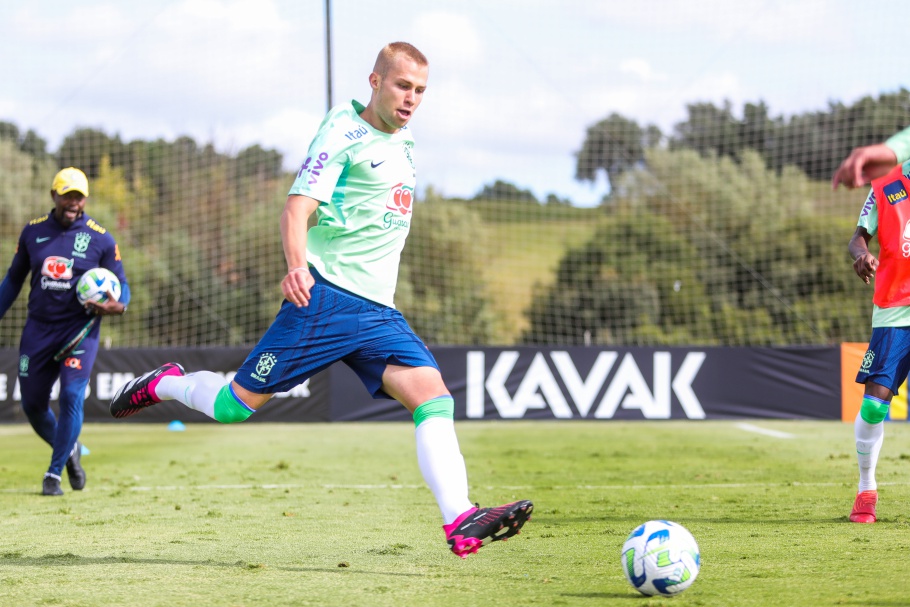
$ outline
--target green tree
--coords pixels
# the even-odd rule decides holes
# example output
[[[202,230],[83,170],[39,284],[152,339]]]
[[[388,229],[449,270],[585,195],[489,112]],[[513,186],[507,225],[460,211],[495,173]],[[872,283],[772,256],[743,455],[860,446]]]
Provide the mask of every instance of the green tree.
[[[604,171],[612,184],[624,172],[640,165],[644,160],[644,151],[657,145],[663,137],[660,130],[652,125],[643,128],[634,121],[614,113],[588,128],[580,151],[576,152],[576,167],[575,180],[594,182],[599,171]]]
[[[520,202],[538,202],[533,193],[529,190],[524,190],[511,183],[500,180],[496,180],[493,184],[484,185],[481,190],[477,193],[473,199],[474,201],[487,200],[496,200]]]

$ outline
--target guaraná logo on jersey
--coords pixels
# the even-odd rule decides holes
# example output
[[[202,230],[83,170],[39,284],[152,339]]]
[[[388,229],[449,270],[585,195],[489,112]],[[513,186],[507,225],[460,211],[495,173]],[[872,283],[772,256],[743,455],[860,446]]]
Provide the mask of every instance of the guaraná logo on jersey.
[[[50,256],[43,261],[41,274],[54,280],[67,280],[73,278],[73,272],[74,260],[63,257],[55,256]]]
[[[400,183],[391,188],[387,201],[387,208],[391,210],[396,211],[403,216],[405,216],[411,213],[414,199],[414,188]]]
[[[905,189],[902,181],[898,180],[899,181],[891,182],[883,187],[883,191],[889,204],[894,205],[908,199],[907,191]]]

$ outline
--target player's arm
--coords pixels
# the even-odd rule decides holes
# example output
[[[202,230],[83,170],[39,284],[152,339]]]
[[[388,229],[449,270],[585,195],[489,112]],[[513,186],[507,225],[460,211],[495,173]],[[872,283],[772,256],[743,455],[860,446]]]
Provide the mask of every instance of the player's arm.
[[[841,184],[848,188],[854,188],[869,184],[874,179],[884,175],[893,167],[899,163],[899,158],[896,152],[890,145],[892,140],[890,138],[888,142],[855,148],[841,164],[835,172],[832,178],[832,189],[836,189]]]
[[[282,242],[288,268],[288,272],[281,283],[283,293],[286,299],[298,307],[307,306],[310,298],[310,289],[315,282],[308,269],[306,253],[308,221],[319,205],[318,201],[308,196],[293,195],[288,196],[281,218],[280,223]]]
[[[2,318],[17,298],[19,293],[30,270],[30,262],[23,232],[20,236],[16,251],[14,255],[7,273],[0,285],[0,318]]]
[[[857,227],[848,245],[848,250],[854,261],[853,266],[855,272],[867,285],[874,275],[879,263],[877,258],[869,252],[868,246],[871,236],[867,230],[861,226]]]

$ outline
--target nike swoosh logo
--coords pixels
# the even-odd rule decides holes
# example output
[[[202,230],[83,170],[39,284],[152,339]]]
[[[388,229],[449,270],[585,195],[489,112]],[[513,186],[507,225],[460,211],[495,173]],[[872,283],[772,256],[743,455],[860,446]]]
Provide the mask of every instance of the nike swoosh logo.
[[[371,161],[371,168],[376,168],[385,162],[386,161],[381,161],[377,163],[375,163]]]
[[[36,238],[36,243],[41,243],[50,240],[50,237],[38,237],[40,238]]]

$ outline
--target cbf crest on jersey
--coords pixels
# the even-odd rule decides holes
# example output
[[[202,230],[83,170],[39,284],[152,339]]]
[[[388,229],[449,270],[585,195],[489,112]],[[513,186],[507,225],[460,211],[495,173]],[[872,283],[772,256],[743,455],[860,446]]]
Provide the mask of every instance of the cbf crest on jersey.
[[[883,191],[889,204],[894,205],[907,200],[908,199],[908,195],[903,183],[901,180],[897,180],[888,184],[883,187]]]
[[[403,144],[403,150],[411,168],[414,169],[415,167],[414,161],[412,155],[411,150],[413,146],[413,142],[409,141],[405,141]]]
[[[76,234],[75,238],[74,247],[74,253],[84,253],[88,248],[89,244],[91,240],[91,235],[85,232],[81,232]]]

